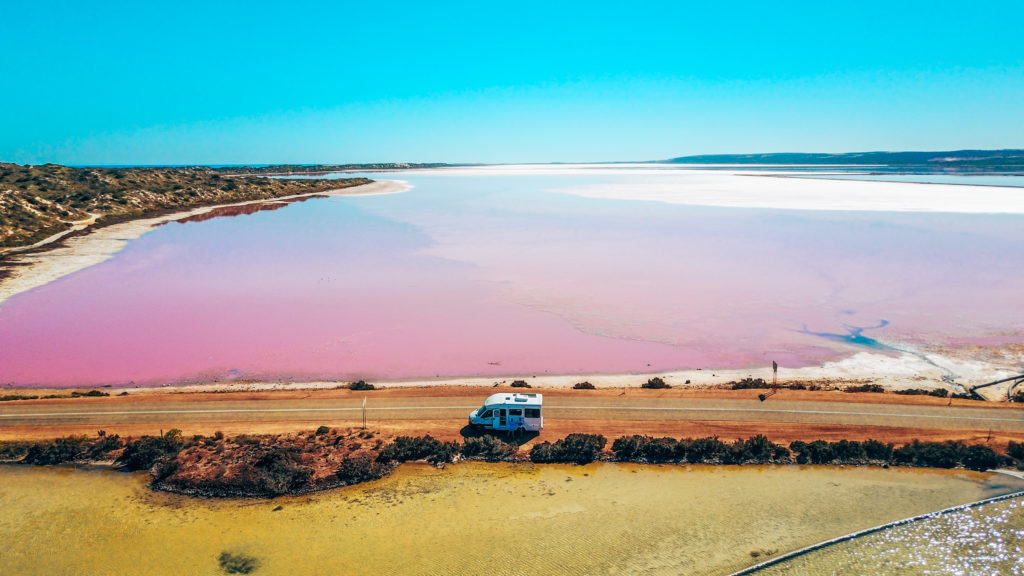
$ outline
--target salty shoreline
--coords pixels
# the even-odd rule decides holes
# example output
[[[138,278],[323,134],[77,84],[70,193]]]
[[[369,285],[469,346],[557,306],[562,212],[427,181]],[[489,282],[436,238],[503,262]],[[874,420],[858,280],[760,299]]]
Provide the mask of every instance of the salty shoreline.
[[[6,266],[7,277],[0,279],[0,306],[13,296],[44,285],[65,276],[110,259],[124,248],[129,242],[165,223],[206,214],[219,209],[252,205],[293,201],[316,196],[363,196],[400,193],[411,188],[406,182],[397,180],[379,180],[365,185],[282,197],[208,206],[169,213],[157,217],[138,219],[115,223],[64,239],[69,233],[86,231],[91,222],[79,228],[55,235],[31,246],[8,250],[0,254],[4,259],[2,264]],[[47,245],[63,239],[61,245],[45,251]]]

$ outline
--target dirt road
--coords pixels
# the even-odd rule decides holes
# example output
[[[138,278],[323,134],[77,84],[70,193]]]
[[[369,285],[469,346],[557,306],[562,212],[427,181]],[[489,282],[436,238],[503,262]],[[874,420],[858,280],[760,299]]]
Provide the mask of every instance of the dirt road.
[[[950,405],[938,399],[832,393],[781,393],[765,402],[758,401],[756,391],[723,391],[692,394],[631,389],[620,391],[539,391],[545,394],[545,428],[539,439],[557,438],[572,432],[599,432],[609,436],[632,433],[680,436],[716,435],[731,438],[763,433],[777,441],[798,439],[875,438],[899,442],[913,438],[974,440],[986,439],[996,444],[1024,440],[1024,411],[1015,406],[962,401]],[[98,428],[124,435],[150,434],[176,427],[188,434],[208,434],[218,430],[231,433],[300,430],[321,425],[349,427],[362,425],[362,399],[367,397],[367,426],[390,433],[429,434],[444,438],[458,438],[469,415],[494,389],[417,388],[356,393],[345,390],[219,394],[191,394],[143,393],[120,397],[8,402],[0,405],[0,439],[51,437],[75,433],[95,433]]]

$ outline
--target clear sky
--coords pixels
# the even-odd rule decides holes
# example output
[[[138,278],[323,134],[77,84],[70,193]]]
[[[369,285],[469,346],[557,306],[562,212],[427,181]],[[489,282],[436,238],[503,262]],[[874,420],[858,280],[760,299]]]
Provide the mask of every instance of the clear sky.
[[[308,163],[395,161],[492,162],[650,160],[690,154],[796,151],[928,150],[1024,147],[1024,1],[713,2],[343,2],[304,4],[293,2],[65,2],[0,0],[0,40],[3,44],[0,80],[0,162],[81,164]]]

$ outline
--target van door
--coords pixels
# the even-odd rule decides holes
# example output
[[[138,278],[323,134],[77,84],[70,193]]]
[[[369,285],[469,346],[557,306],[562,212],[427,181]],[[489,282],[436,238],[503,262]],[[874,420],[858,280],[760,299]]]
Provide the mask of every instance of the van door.
[[[499,421],[498,426],[502,429],[507,428],[508,421],[507,420],[507,411],[505,408],[501,408],[498,412],[498,419]]]

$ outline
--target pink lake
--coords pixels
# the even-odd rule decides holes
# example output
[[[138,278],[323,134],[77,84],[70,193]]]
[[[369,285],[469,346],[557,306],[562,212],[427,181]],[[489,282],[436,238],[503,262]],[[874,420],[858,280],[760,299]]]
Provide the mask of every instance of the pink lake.
[[[625,199],[587,198],[555,191],[580,186],[642,186],[663,176],[622,173],[437,171],[402,174],[414,188],[396,195],[315,199],[249,215],[162,226],[134,241],[115,258],[11,299],[0,308],[0,383],[19,385],[138,385],[231,379],[404,379],[458,376],[660,372],[675,369],[762,366],[774,360],[789,366],[816,365],[874,345],[937,346],[1024,339],[1024,215],[805,210],[694,206]]]

